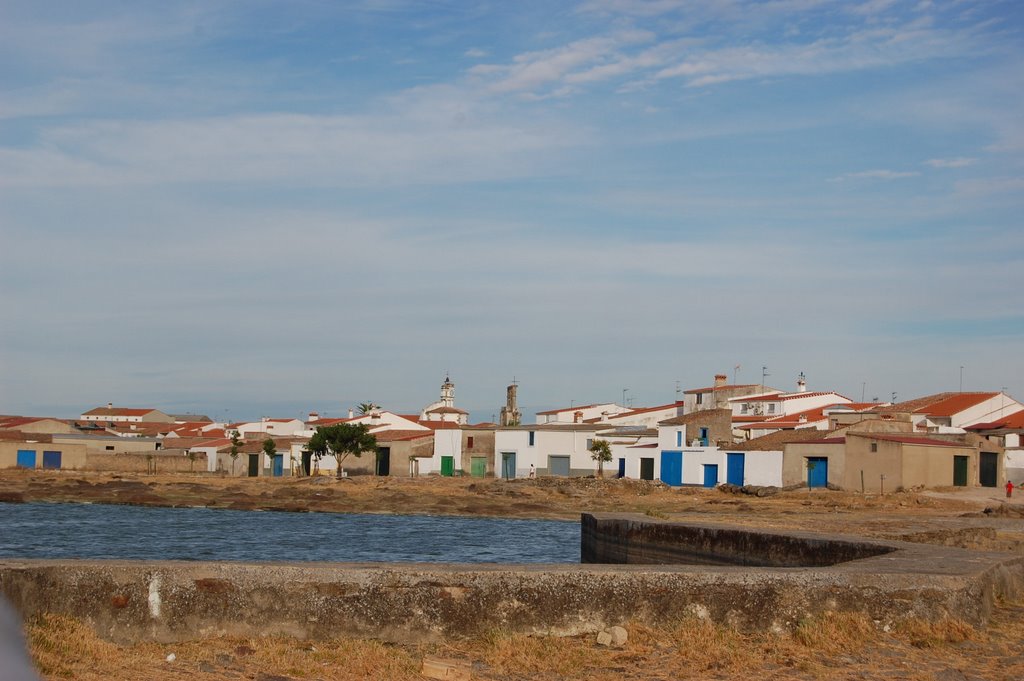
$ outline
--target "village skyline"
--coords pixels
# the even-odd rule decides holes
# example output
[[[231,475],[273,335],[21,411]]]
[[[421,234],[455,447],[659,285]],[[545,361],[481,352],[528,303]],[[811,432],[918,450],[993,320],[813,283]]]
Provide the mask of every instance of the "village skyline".
[[[790,389],[802,371],[811,386],[870,401],[961,389],[1024,393],[1024,315],[1020,301],[1024,255],[1024,40],[1024,16],[1014,2],[909,1],[817,2],[584,0],[562,3],[383,2],[291,3],[34,2],[10,0],[0,12],[0,413],[70,414],[98,403],[157,405],[178,411],[229,410],[234,417],[344,410],[367,399],[404,411],[431,400],[446,371],[458,385],[458,400],[477,419],[490,419],[514,377],[525,409],[632,398],[636,405],[672,402],[676,387],[700,387],[719,371],[746,381]]]

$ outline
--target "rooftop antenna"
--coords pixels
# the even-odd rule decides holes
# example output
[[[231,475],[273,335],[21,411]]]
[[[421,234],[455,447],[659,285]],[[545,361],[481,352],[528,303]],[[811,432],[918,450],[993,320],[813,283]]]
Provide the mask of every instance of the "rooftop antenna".
[[[897,403],[897,393],[896,391],[892,391],[891,395],[892,399],[892,403],[895,404]]]
[[[960,369],[959,391],[961,394],[963,391],[963,376],[964,366],[962,365],[961,364]]]
[[[622,388],[622,405],[627,407],[626,402],[626,392],[630,389],[626,388]]]
[[[676,401],[678,401],[678,398],[681,391],[680,382],[679,380],[675,381],[675,389]]]
[[[765,391],[765,378],[771,374],[767,370],[767,366],[762,366],[762,375],[761,392],[764,393]]]
[[[736,364],[734,367],[733,377],[734,375],[733,384],[735,385],[737,384],[737,380],[738,372],[739,372],[741,368],[741,364]]]
[[[866,384],[866,380],[865,382],[862,382],[862,390],[861,403],[864,403],[865,399]]]

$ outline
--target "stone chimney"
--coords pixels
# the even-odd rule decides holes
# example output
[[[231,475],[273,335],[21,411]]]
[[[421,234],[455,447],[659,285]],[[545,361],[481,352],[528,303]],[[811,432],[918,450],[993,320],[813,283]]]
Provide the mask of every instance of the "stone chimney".
[[[500,409],[500,426],[515,426],[521,424],[522,416],[517,404],[517,383],[507,386],[506,397],[506,405]]]
[[[714,377],[714,387],[719,388],[727,385],[728,376],[724,374],[716,374]]]

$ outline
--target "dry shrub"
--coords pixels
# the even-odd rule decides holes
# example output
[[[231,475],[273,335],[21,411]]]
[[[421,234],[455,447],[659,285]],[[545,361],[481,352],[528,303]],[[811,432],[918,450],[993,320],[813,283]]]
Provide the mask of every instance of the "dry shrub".
[[[554,674],[561,678],[580,677],[589,677],[587,667],[594,662],[593,642],[588,639],[541,636],[495,632],[486,636],[481,654],[486,664],[499,674],[511,673],[521,675]]]
[[[736,670],[756,664],[759,656],[746,637],[730,627],[718,624],[705,619],[694,617],[682,620],[670,630],[671,637],[677,647],[678,655],[688,664],[701,671],[712,670]]]
[[[877,631],[869,618],[859,613],[841,613],[829,612],[817,617],[802,620],[792,634],[793,639],[804,647],[831,654],[854,651],[861,648],[877,636]]]
[[[894,632],[896,637],[917,648],[933,648],[945,645],[959,643],[974,639],[978,633],[972,626],[959,619],[945,617],[936,621],[931,621],[919,619],[908,619],[899,623]]]
[[[99,639],[89,626],[70,616],[46,613],[32,619],[26,628],[26,634],[31,655],[38,670],[44,675],[75,678],[83,671],[98,667],[107,668],[118,668],[124,661],[124,651],[114,644]]]

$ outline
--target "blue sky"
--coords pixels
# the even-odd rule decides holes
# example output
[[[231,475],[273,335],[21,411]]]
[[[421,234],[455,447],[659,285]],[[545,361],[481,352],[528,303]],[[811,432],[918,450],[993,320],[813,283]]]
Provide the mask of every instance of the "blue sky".
[[[630,397],[637,406],[671,402],[677,388],[706,386],[717,371],[756,383],[767,365],[772,385],[789,389],[803,370],[811,387],[885,399],[958,389],[962,365],[965,389],[1001,389],[1024,400],[1024,228],[1024,12],[1016,2],[773,0],[521,2],[105,2],[41,3],[7,0],[0,13],[0,413],[72,415],[106,401],[239,417],[339,412],[368,399],[403,412],[432,402],[447,371],[455,382],[457,403],[482,420],[496,413],[514,376],[526,410]]]

